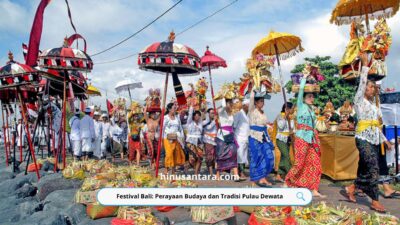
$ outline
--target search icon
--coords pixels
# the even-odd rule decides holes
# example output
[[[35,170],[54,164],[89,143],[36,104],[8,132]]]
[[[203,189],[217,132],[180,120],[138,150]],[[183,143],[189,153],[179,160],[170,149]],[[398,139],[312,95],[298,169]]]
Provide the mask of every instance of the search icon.
[[[305,201],[306,201],[302,192],[297,192],[296,196],[297,198],[302,200]]]

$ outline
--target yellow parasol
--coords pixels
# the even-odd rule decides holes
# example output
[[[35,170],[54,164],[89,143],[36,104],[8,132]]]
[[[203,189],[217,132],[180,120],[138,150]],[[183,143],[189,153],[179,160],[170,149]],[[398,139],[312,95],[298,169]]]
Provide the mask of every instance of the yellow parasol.
[[[255,47],[252,52],[253,57],[257,57],[257,54],[262,54],[268,56],[275,56],[277,61],[280,76],[281,84],[282,91],[285,104],[287,104],[286,94],[283,83],[283,79],[280,62],[280,59],[284,60],[296,55],[296,53],[304,51],[301,45],[301,39],[294,35],[287,33],[283,33],[271,31],[270,32],[267,37],[263,38],[259,42]],[[289,130],[292,131],[291,127],[289,122]]]
[[[90,96],[101,96],[101,93],[99,89],[90,84],[89,83],[87,90],[87,94]]]
[[[294,35],[287,33],[283,33],[271,31],[268,36],[263,38],[259,42],[255,47],[252,52],[254,58],[259,52],[267,56],[276,56],[283,60],[291,57],[304,50],[301,45],[301,39]]]
[[[335,25],[349,24],[353,21],[357,21],[359,22],[365,19],[367,26],[369,32],[369,19],[387,18],[395,15],[399,9],[400,0],[339,0],[336,6],[332,12],[330,22],[337,24]]]

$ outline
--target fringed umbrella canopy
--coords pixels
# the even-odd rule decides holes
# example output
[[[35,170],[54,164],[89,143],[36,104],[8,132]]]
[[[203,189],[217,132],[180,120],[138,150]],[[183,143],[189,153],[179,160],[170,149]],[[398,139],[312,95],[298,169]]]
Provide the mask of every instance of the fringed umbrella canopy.
[[[337,24],[335,25],[349,24],[354,21],[360,22],[366,19],[366,18],[371,19],[388,18],[394,16],[397,12],[399,10],[400,0],[339,0],[336,6],[332,12],[330,22]]]
[[[140,69],[154,71],[152,72],[171,73],[175,73],[182,76],[198,75],[200,68],[200,59],[197,53],[191,48],[185,45],[174,43],[175,36],[172,32],[168,41],[164,42],[157,42],[150,45],[140,52],[138,58],[138,64]]]
[[[16,62],[13,58],[13,54],[9,51],[9,62],[4,66],[0,68],[0,89],[7,89],[12,88],[18,86],[33,86],[37,85],[40,81],[39,71],[38,71],[31,67],[27,65]]]
[[[94,86],[90,84],[89,85],[87,91],[87,95],[92,96],[101,96],[101,93],[99,89]]]
[[[204,71],[208,71],[210,66],[211,69],[215,69],[221,67],[226,68],[227,66],[226,61],[222,58],[216,55],[209,50],[209,46],[207,46],[207,49],[203,56],[201,58],[201,70]]]
[[[267,56],[275,56],[279,55],[279,58],[283,60],[291,57],[297,54],[296,53],[304,51],[301,45],[301,39],[294,35],[287,33],[283,33],[271,31],[268,36],[261,39],[255,47],[252,52],[253,57],[260,53]]]
[[[132,79],[126,79],[117,83],[116,87],[115,85],[115,90],[116,90],[118,94],[124,91],[127,91],[132,90],[138,88],[143,88],[142,83],[143,82],[139,82]]]
[[[43,68],[59,70],[73,70],[90,72],[93,67],[93,63],[89,55],[84,51],[77,49],[70,48],[67,37],[64,41],[63,47],[49,49],[42,52],[39,56],[39,66]]]

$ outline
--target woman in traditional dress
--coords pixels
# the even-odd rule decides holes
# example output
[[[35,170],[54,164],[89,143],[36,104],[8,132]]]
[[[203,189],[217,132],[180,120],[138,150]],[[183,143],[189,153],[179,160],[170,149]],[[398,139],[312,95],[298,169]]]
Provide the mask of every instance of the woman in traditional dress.
[[[255,97],[255,93],[256,92],[252,91],[250,96],[249,111],[249,120],[250,128],[249,145],[250,167],[250,179],[253,183],[255,185],[262,187],[270,187],[272,184],[265,178],[273,171],[274,161],[274,147],[272,142],[268,134],[267,129],[267,118],[263,111],[264,103],[264,97],[260,93],[256,93],[260,96]]]
[[[231,93],[225,96],[225,100],[226,106],[218,113],[219,117],[220,129],[218,132],[216,140],[217,147],[216,148],[217,152],[216,155],[217,169],[216,176],[218,180],[221,172],[228,171],[232,170],[235,177],[235,181],[242,181],[244,180],[239,178],[238,170],[237,157],[237,149],[238,147],[235,140],[233,130],[234,115],[233,108],[234,103],[233,102],[236,95],[237,94]]]
[[[187,123],[187,127],[186,144],[188,148],[189,152],[189,161],[190,165],[194,168],[195,175],[199,174],[204,153],[204,146],[202,138],[203,129],[203,125],[201,119],[201,112],[193,109],[193,105],[190,105]]]
[[[183,138],[184,138],[182,126],[179,118],[176,114],[176,105],[173,103],[169,103],[167,106],[167,111],[165,116],[163,125],[164,127],[163,137],[163,141],[165,152],[165,174],[168,174],[168,170],[171,169],[173,175],[175,172],[175,167],[178,166],[183,165],[185,161],[185,155],[182,148],[183,144]]]
[[[356,188],[361,190],[372,199],[371,209],[380,212],[386,212],[383,206],[379,201],[379,194],[378,183],[379,177],[378,154],[380,154],[380,145],[385,142],[389,148],[392,146],[380,130],[380,121],[382,114],[379,108],[374,104],[373,100],[376,93],[375,83],[368,80],[368,55],[364,52],[361,56],[362,65],[363,65],[360,77],[360,82],[354,101],[355,106],[354,107],[357,115],[358,121],[355,138],[357,148],[359,152],[359,161],[356,181],[351,185],[346,187],[347,197],[352,202],[356,202],[355,196],[354,196]]]
[[[128,159],[131,164],[136,158],[136,165],[140,165],[141,152],[142,148],[141,142],[140,139],[140,134],[142,127],[142,126],[139,115],[137,112],[131,111],[128,116],[129,126],[130,131],[128,139],[129,137],[128,145],[129,155]]]
[[[285,179],[285,186],[303,188],[307,188],[312,191],[313,196],[324,198],[325,196],[321,195],[318,190],[322,172],[320,154],[321,156],[319,138],[318,133],[315,127],[315,122],[316,118],[313,108],[312,110],[315,95],[312,93],[306,93],[304,96],[304,90],[306,83],[307,75],[301,79],[300,88],[297,101],[297,129],[296,129],[294,146],[295,150],[295,159],[293,167],[290,170]]]
[[[276,144],[280,152],[280,159],[276,179],[278,181],[283,182],[282,177],[285,177],[289,171],[291,167],[290,154],[290,148],[291,142],[289,126],[289,120],[292,130],[294,127],[294,121],[290,118],[293,112],[293,105],[291,102],[287,102],[287,103],[283,105],[280,115],[276,119],[277,130],[276,139]]]
[[[215,164],[216,144],[215,139],[217,135],[217,129],[215,119],[215,113],[213,108],[209,108],[207,111],[205,120],[203,122],[203,140],[205,152],[205,158],[206,164],[209,171],[209,174],[212,175],[213,173],[213,169],[215,168]]]

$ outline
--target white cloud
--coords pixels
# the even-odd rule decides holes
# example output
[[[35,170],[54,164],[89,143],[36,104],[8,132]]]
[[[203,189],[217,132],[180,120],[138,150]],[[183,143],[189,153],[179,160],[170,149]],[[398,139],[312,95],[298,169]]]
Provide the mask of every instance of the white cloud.
[[[278,31],[292,33],[302,38],[305,51],[289,59],[281,62],[285,81],[290,79],[290,71],[296,64],[303,63],[303,57],[323,56],[327,55],[332,56],[332,61],[338,63],[345,49],[349,36],[349,26],[337,26],[329,23],[330,9],[306,10],[309,6],[315,4],[315,1],[305,0],[299,6],[298,1],[288,0],[256,1],[240,1],[196,27],[177,37],[176,42],[186,44],[196,50],[199,55],[203,55],[207,44],[214,53],[226,59],[228,67],[212,71],[215,91],[225,82],[237,81],[240,76],[245,72],[245,62],[256,43],[272,29]],[[97,52],[113,44],[142,27],[176,2],[176,0],[162,1],[154,0],[148,1],[108,0],[88,0],[84,1],[70,1],[70,5],[74,22],[78,31],[87,39],[89,53]],[[200,19],[225,5],[231,1],[208,1],[198,0],[190,4],[184,1],[164,17],[135,37],[118,47],[108,52],[92,58],[96,62],[107,61],[140,51],[143,47],[157,41],[165,40],[169,33],[173,28],[177,33]],[[114,93],[114,87],[119,80],[124,79],[125,73],[142,81],[144,88],[131,91],[135,99],[142,100],[147,96],[147,89],[157,87],[162,89],[165,81],[164,76],[139,70],[136,56],[132,58],[114,63],[101,65],[95,63],[93,72],[88,75],[94,85],[104,90],[108,90],[107,97],[112,99],[118,96]],[[39,0],[32,0],[29,7],[25,8],[8,0],[0,0],[0,31],[14,32],[19,33],[18,43],[28,41],[31,23]],[[45,49],[60,46],[65,36],[73,33],[68,19],[66,6],[64,1],[52,1],[46,10],[41,49]],[[400,30],[400,18],[398,15],[388,20],[392,28],[393,44],[388,58],[389,74],[386,83],[392,84],[400,81],[399,76],[394,73],[400,70],[400,57],[399,39],[396,35]],[[268,116],[271,120],[277,115],[282,103],[282,94],[278,94],[266,103]],[[181,78],[185,90],[188,90],[188,83],[197,81],[198,77]],[[103,90],[103,97],[95,97],[91,101],[105,107],[105,94]],[[170,79],[168,97],[174,96],[172,85],[172,79]],[[208,78],[207,72],[200,75]],[[276,68],[272,73],[278,76]],[[128,97],[127,93],[122,95]]]
[[[17,32],[24,32],[24,31],[26,27],[29,23],[27,19],[26,18],[27,10],[19,5],[12,2],[8,0],[3,0],[1,1],[0,2],[0,13],[1,17],[0,22],[0,30],[10,32],[10,33]]]

